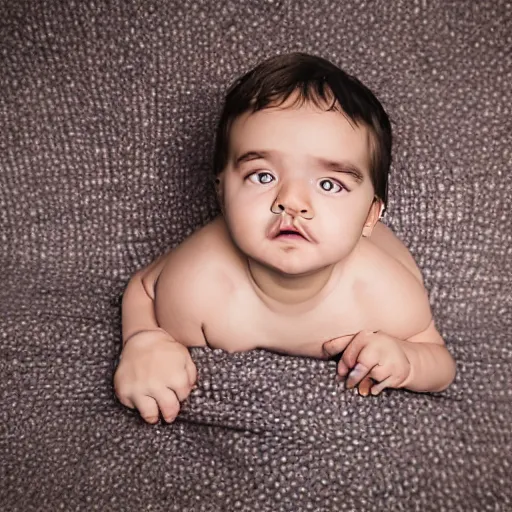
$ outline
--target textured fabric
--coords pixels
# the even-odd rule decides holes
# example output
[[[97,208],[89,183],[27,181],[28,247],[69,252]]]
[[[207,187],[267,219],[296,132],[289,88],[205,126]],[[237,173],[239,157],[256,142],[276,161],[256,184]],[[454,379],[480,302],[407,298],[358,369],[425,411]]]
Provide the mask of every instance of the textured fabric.
[[[512,113],[512,4],[508,1],[415,1],[307,0],[225,1],[115,0],[111,1],[1,0],[0,9],[0,337],[0,509],[7,511],[93,510],[105,511],[358,510],[429,511],[512,511],[512,335]],[[214,128],[224,91],[234,78],[268,56],[297,49],[330,58],[374,89],[394,121],[395,145],[387,222],[408,245],[423,271],[437,323],[458,363],[457,381],[446,393],[426,395],[390,390],[379,397],[364,399],[334,383],[335,364],[262,352],[229,355],[220,351],[193,350],[200,381],[175,425],[148,426],[114,399],[111,380],[120,345],[120,299],[131,274],[217,214],[210,178]]]

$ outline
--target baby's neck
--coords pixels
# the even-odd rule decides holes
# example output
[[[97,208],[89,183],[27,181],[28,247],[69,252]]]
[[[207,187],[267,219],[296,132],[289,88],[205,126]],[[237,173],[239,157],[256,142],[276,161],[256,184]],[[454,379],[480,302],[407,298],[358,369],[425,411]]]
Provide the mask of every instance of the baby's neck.
[[[249,259],[247,269],[251,281],[257,293],[266,304],[273,309],[280,306],[289,307],[304,305],[312,305],[323,298],[332,288],[339,277],[339,269],[334,265],[329,266],[308,274],[296,275],[288,275],[277,272]]]

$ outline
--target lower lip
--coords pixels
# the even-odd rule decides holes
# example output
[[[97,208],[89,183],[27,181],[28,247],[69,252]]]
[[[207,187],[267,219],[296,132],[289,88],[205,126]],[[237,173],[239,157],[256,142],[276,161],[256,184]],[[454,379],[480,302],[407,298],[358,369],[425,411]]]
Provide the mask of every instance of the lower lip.
[[[302,235],[298,234],[281,234],[276,237],[277,239],[286,240],[305,240],[305,239]]]

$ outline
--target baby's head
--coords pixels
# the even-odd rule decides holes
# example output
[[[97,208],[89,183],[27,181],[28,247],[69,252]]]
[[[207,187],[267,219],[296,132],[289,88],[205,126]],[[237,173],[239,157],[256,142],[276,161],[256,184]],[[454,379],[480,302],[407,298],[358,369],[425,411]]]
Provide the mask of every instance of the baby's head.
[[[293,53],[273,57],[261,63],[236,81],[227,92],[223,110],[217,128],[214,158],[214,173],[217,177],[226,167],[228,160],[231,131],[234,121],[243,114],[249,112],[256,112],[269,107],[283,104],[292,97],[294,107],[309,102],[320,108],[335,110],[345,115],[357,126],[365,126],[369,134],[368,148],[370,160],[369,173],[376,197],[381,201],[384,209],[387,205],[388,174],[391,162],[392,133],[389,119],[380,102],[370,90],[356,78],[349,75],[329,61],[319,57],[301,53]]]
[[[217,130],[214,164],[219,200],[227,226],[236,245],[249,259],[287,274],[303,274],[344,261],[357,245],[361,238],[370,234],[387,202],[387,179],[390,165],[392,139],[389,119],[378,100],[363,84],[324,59],[299,53],[270,58],[239,79],[228,92]]]

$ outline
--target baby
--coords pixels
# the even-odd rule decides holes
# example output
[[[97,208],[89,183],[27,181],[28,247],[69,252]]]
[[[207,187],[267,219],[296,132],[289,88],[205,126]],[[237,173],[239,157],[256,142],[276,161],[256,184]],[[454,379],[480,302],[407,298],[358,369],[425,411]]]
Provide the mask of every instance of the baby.
[[[372,92],[356,79],[322,58],[297,53],[270,58],[242,77],[228,92],[217,132],[214,165],[217,193],[222,214],[129,280],[122,306],[123,352],[114,380],[116,395],[125,406],[136,408],[147,422],[157,423],[160,413],[167,422],[172,422],[196,381],[196,369],[187,347],[209,346],[231,352],[264,349],[292,355],[325,358],[341,353],[337,371],[349,388],[357,386],[361,395],[377,395],[386,388],[405,388],[418,392],[441,391],[448,387],[455,377],[455,364],[435,326],[421,274],[408,250],[380,220],[386,201],[392,137],[388,116]]]

